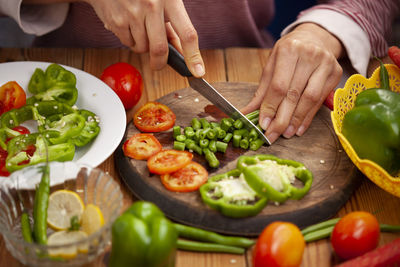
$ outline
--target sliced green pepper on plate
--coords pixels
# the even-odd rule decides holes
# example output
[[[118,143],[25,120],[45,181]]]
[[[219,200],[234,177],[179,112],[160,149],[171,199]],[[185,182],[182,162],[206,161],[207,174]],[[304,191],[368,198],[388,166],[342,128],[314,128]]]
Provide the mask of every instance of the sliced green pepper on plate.
[[[45,133],[22,134],[11,139],[7,144],[8,155],[6,159],[6,167],[9,172],[12,172],[24,168],[24,167],[34,165],[42,162],[46,162],[46,155],[48,152],[48,161],[68,161],[73,159],[75,152],[75,146],[70,143],[64,143],[55,145],[51,145],[47,138],[57,137],[60,133],[53,131],[49,131]],[[32,155],[28,154],[28,150],[34,146],[34,151]]]
[[[229,217],[238,218],[253,216],[259,213],[266,205],[268,200],[266,198],[259,195],[251,188],[247,184],[239,169],[235,169],[224,173],[210,177],[207,183],[201,186],[199,190],[202,198],[205,203],[212,208],[219,211],[224,215]]]

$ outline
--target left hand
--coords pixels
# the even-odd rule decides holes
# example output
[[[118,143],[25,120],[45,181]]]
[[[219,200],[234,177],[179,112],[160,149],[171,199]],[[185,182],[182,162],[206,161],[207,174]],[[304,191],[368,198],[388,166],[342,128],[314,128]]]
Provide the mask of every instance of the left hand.
[[[313,23],[305,23],[297,26],[294,30],[277,41],[264,68],[259,86],[252,100],[241,110],[244,114],[260,108],[260,125],[266,131],[266,135],[271,142],[276,141],[281,134],[288,139],[295,135],[302,136],[310,125],[314,116],[328,95],[339,82],[342,74],[342,69],[337,60],[344,50],[339,40],[323,28]]]

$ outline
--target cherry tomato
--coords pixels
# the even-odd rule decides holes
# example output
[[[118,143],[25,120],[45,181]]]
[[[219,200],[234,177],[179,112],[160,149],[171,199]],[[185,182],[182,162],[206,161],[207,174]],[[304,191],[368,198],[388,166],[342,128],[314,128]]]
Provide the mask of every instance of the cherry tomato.
[[[192,158],[193,158],[193,154],[187,151],[180,151],[171,149],[169,150],[163,150],[155,154],[148,159],[147,164],[148,168],[151,173],[160,174],[160,175],[174,172],[182,168],[191,162]]]
[[[303,236],[297,226],[288,222],[273,222],[265,228],[258,238],[253,253],[253,267],[296,267],[301,265],[305,244]]]
[[[162,147],[160,143],[152,134],[138,133],[129,138],[127,141],[125,141],[122,148],[125,155],[126,156],[139,160],[147,160],[151,156],[160,151],[161,151]]]
[[[24,90],[20,87],[18,83],[14,81],[10,81],[0,87],[0,115],[10,110],[15,108],[19,108],[25,105],[26,103],[26,95]]]
[[[119,97],[124,105],[125,109],[129,109],[136,105],[140,99],[143,89],[143,80],[141,75],[139,71],[133,66],[127,63],[120,62],[111,65],[106,68],[101,75],[100,79],[112,88]]]
[[[341,218],[334,228],[331,237],[331,243],[337,255],[343,259],[350,259],[361,255],[376,248],[379,241],[380,229],[379,224],[375,216],[370,213],[362,211],[358,211],[356,212],[352,212]]]
[[[155,102],[148,102],[139,109],[134,115],[134,124],[140,131],[145,132],[159,132],[167,130],[171,128],[175,124],[176,116],[169,107],[163,104]]]
[[[188,164],[182,168],[175,172],[169,174],[165,174],[161,175],[161,180],[163,184],[168,190],[178,192],[189,192],[197,190],[200,186],[206,182],[208,177],[208,173],[206,169],[201,165],[193,161]]]
[[[331,91],[329,95],[327,97],[324,102],[324,105],[328,107],[331,110],[333,110],[334,106],[333,103],[334,105],[334,95],[335,91]]]
[[[6,159],[8,155],[8,152],[0,147],[0,176],[9,176],[10,174],[7,170],[5,165],[6,163]]]
[[[400,68],[400,48],[396,46],[391,46],[388,50],[388,54],[392,61]]]

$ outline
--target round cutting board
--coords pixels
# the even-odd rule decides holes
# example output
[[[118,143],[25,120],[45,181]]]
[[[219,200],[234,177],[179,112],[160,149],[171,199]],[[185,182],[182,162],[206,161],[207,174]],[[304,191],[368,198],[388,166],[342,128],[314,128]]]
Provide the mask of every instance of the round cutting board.
[[[120,176],[135,196],[141,199],[153,202],[161,208],[170,219],[182,223],[230,235],[254,236],[259,235],[265,226],[271,222],[277,220],[293,222],[301,228],[316,223],[334,216],[340,208],[348,199],[359,182],[362,175],[352,163],[342,149],[331,124],[329,108],[322,107],[314,119],[310,127],[303,136],[286,139],[282,137],[270,146],[264,146],[256,151],[244,150],[240,148],[233,148],[231,142],[225,154],[219,152],[215,153],[220,162],[219,168],[215,169],[209,168],[204,158],[194,153],[194,160],[207,168],[210,176],[228,171],[235,168],[237,159],[240,155],[271,154],[281,158],[302,162],[313,173],[314,179],[311,189],[307,195],[301,200],[289,200],[280,205],[270,202],[257,216],[238,219],[226,217],[206,206],[202,201],[199,192],[179,193],[169,191],[161,184],[159,176],[149,173],[146,162],[132,159],[124,156],[122,149],[122,143],[134,134],[139,132],[133,123],[128,124],[124,137],[115,154],[115,160]],[[176,124],[182,127],[189,126],[193,117],[204,118],[210,121],[219,121],[225,115],[196,91],[190,88],[184,88],[156,100],[170,107],[176,115]],[[238,108],[245,106],[257,88],[257,84],[241,83],[214,83],[214,87],[227,99]],[[171,130],[154,134],[166,150],[173,147],[172,129]]]

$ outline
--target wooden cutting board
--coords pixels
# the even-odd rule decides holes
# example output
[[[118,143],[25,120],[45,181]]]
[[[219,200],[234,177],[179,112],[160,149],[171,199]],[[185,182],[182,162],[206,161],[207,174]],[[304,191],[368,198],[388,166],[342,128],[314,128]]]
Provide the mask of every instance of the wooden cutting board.
[[[232,235],[253,236],[259,235],[265,226],[273,221],[279,220],[293,222],[301,228],[334,216],[340,208],[348,199],[360,181],[362,175],[352,163],[342,149],[331,124],[330,110],[323,106],[314,119],[309,129],[302,137],[280,138],[271,146],[263,146],[257,151],[244,150],[239,148],[234,148],[230,144],[225,154],[217,152],[216,155],[220,162],[220,167],[216,169],[209,168],[204,158],[195,153],[194,160],[207,168],[210,176],[228,171],[235,168],[237,158],[241,155],[266,154],[272,154],[278,157],[302,162],[314,174],[314,180],[310,191],[302,200],[289,200],[279,206],[271,202],[257,216],[239,219],[228,218],[211,209],[202,202],[199,192],[181,193],[172,192],[165,189],[161,183],[158,175],[150,174],[147,168],[146,161],[133,160],[123,155],[122,144],[132,135],[139,132],[132,123],[128,124],[125,135],[115,154],[116,166],[121,177],[133,194],[140,199],[151,201],[158,205],[165,213],[172,220],[201,228]],[[170,107],[176,115],[176,124],[182,127],[189,126],[193,117],[204,118],[210,121],[219,121],[223,114],[197,92],[190,88],[184,88],[156,100]],[[215,88],[227,99],[238,108],[245,106],[257,88],[257,84],[241,83],[214,83]],[[154,134],[165,148],[172,148],[173,144],[172,130]]]

